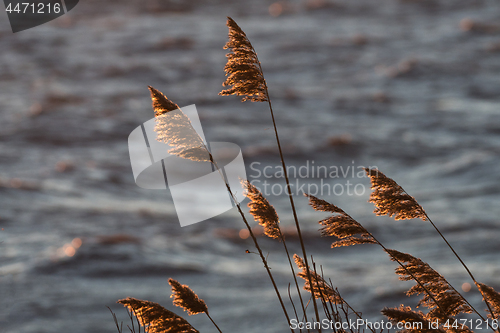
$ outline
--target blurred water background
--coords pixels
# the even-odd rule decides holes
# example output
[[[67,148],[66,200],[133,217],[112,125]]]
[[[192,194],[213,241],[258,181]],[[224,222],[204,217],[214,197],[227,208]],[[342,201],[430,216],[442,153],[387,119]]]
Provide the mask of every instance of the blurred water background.
[[[248,239],[238,236],[244,226],[235,210],[199,224],[180,228],[169,191],[144,190],[134,185],[126,141],[131,130],[153,117],[147,85],[157,88],[180,106],[196,104],[207,140],[233,142],[242,148],[249,179],[269,182],[277,194],[284,181],[272,175],[279,162],[266,103],[240,103],[238,98],[217,96],[224,79],[226,16],[232,16],[249,36],[261,59],[289,166],[324,166],[330,170],[376,166],[417,198],[479,280],[500,290],[500,265],[498,259],[500,227],[500,5],[497,0],[390,0],[200,1],[149,0],[108,1],[82,0],[73,11],[47,24],[13,35],[3,13],[0,25],[0,327],[7,333],[90,332],[116,332],[108,306],[125,322],[127,312],[114,302],[128,296],[155,301],[184,316],[181,309],[172,306],[167,278],[172,277],[193,288],[207,302],[211,314],[225,332],[287,332],[286,321],[261,263]],[[309,252],[355,309],[374,321],[384,319],[379,311],[385,306],[415,305],[418,300],[403,295],[411,283],[399,282],[393,271],[396,267],[381,250],[370,245],[330,250],[331,240],[319,237],[317,221],[328,216],[311,210],[301,195],[295,197]],[[460,290],[463,283],[471,283],[465,271],[426,221],[397,221],[373,215],[369,197],[369,179],[353,174],[337,177],[299,176],[292,178],[292,184],[318,185],[325,191],[316,194],[344,209],[382,240],[385,245],[423,258]],[[284,295],[291,278],[280,243],[259,238]],[[293,225],[287,197],[269,194],[285,227]],[[187,318],[200,332],[216,331],[202,315]],[[473,305],[482,311],[481,296],[473,290],[465,294]],[[290,233],[290,247],[298,253],[296,239]]]

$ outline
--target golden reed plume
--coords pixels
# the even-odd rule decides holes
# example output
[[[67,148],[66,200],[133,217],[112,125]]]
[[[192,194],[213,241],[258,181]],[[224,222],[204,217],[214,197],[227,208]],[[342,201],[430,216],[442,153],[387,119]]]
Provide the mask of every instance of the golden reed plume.
[[[420,259],[412,256],[412,255],[394,250],[387,249],[386,252],[391,256],[391,260],[395,261],[396,259],[405,266],[396,268],[396,274],[400,275],[399,279],[406,281],[417,278],[434,297],[440,307],[434,302],[420,284],[416,284],[407,291],[408,296],[415,294],[424,294],[418,305],[423,305],[433,310],[428,314],[441,320],[450,316],[454,316],[460,313],[471,313],[472,309],[466,302],[464,298],[450,285],[444,277]],[[413,278],[409,273],[413,274]]]
[[[251,200],[247,205],[250,209],[250,213],[254,218],[264,229],[265,236],[276,239],[281,239],[282,236],[279,225],[279,219],[275,209],[256,187],[247,180],[243,180],[242,184],[245,190],[244,195]]]
[[[420,311],[413,311],[410,307],[406,307],[402,304],[400,307],[394,308],[385,308],[381,311],[384,315],[388,317],[391,322],[396,325],[399,323],[412,323],[407,327],[413,327],[399,332],[410,333],[445,333],[446,331],[438,326],[437,328],[432,327],[430,321],[426,319],[426,315]]]
[[[226,56],[228,60],[224,68],[227,77],[222,86],[230,86],[230,88],[220,92],[219,95],[235,95],[243,96],[242,101],[248,100],[262,102],[268,101],[267,87],[257,55],[252,45],[245,34],[232,18],[227,17],[227,25],[229,29],[229,40],[223,48],[232,50]]]
[[[155,116],[156,125],[154,130],[157,134],[157,140],[173,147],[167,153],[186,159],[194,161],[211,162],[211,156],[199,135],[193,127],[190,120],[175,103],[171,101],[162,93],[149,85]]]
[[[148,333],[198,333],[200,332],[190,325],[185,319],[166,309],[157,303],[137,299],[129,297],[128,298],[119,300],[118,303],[125,305],[136,316],[139,321],[140,325],[146,328]]]
[[[373,237],[364,227],[341,209],[338,207],[324,200],[315,197],[311,195],[305,194],[305,196],[309,198],[309,204],[317,211],[329,212],[335,214],[318,222],[322,227],[320,230],[322,236],[332,236],[342,239],[332,243],[331,248],[336,247],[349,246],[359,244],[377,244],[376,240]]]
[[[376,208],[373,212],[377,215],[387,215],[391,217],[393,216],[397,220],[420,218],[425,221],[427,217],[425,212],[415,199],[404,191],[402,187],[398,185],[395,181],[385,175],[378,170],[365,168],[367,174],[371,180],[371,187],[373,191],[371,194],[369,202],[373,202]]]
[[[477,283],[478,286],[482,294],[485,301],[486,302],[490,305],[492,309],[493,315],[489,314],[488,316],[493,319],[500,319],[500,293],[496,291],[491,287],[482,283]]]
[[[171,101],[162,93],[156,89],[151,86],[148,86],[149,89],[151,94],[152,102],[153,109],[155,113],[155,117],[163,114],[167,112],[179,109],[179,106]]]
[[[301,271],[296,275],[302,278],[305,282],[304,286],[304,290],[311,292],[311,286],[309,282],[308,275],[308,271],[310,275],[313,285],[314,293],[314,297],[318,299],[324,299],[333,303],[338,304],[344,301],[338,294],[324,279],[324,278],[308,267],[306,265],[301,257],[296,254],[295,253],[293,257],[297,266]]]
[[[187,285],[183,285],[170,277],[169,282],[170,286],[171,284],[173,295],[172,293],[171,298],[174,298],[173,304],[184,309],[190,315],[201,313],[208,313],[208,309],[206,303],[195,294]]]

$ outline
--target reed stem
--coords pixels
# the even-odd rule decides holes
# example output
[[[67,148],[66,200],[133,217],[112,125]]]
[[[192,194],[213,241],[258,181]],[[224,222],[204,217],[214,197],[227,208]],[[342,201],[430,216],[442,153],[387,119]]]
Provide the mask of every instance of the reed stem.
[[[216,168],[225,184],[227,189],[237,208],[239,213],[242,218],[244,223],[247,228],[257,250],[271,281],[276,293],[283,311],[288,323],[290,323],[290,319],[283,301],[270,269],[261,249],[253,232],[242,210],[238,201],[232,191],[221,170],[214,159],[211,153],[209,153],[211,162]],[[290,328],[291,332],[294,333],[293,329]]]
[[[208,312],[205,312],[206,314],[213,324],[217,329],[220,333],[222,333],[222,332],[218,326],[209,314]]]
[[[259,66],[260,71],[264,79],[265,91],[268,103],[273,125],[274,131],[279,153],[280,158],[286,183],[287,191],[298,235],[304,260],[306,267],[310,267],[308,265],[307,255],[302,235],[294,202],[285,162],[281,146],[278,132],[268,88],[264,77],[264,73],[260,62],[257,57],[257,62]],[[317,321],[320,322],[319,314],[316,300],[313,296],[313,304],[316,317]],[[312,280],[309,270],[307,270],[307,275],[309,282],[311,286],[311,293],[314,295]],[[322,333],[321,328],[319,328],[317,332]],[[252,45],[252,50],[256,53]]]

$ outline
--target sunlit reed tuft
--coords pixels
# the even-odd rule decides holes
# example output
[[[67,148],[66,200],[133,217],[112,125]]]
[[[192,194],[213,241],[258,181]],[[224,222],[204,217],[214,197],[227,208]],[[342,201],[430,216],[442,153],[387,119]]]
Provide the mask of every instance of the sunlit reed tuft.
[[[213,160],[202,139],[193,127],[190,120],[175,103],[172,102],[159,91],[149,86],[153,103],[156,124],[154,129],[157,134],[157,141],[162,142],[171,146],[168,153],[176,156],[194,161],[209,162]]]
[[[268,101],[265,81],[257,55],[253,47],[245,34],[232,18],[227,17],[227,25],[229,29],[229,40],[223,48],[232,50],[226,55],[228,61],[224,68],[227,77],[222,86],[230,86],[230,88],[220,92],[219,95],[235,95],[243,96],[242,101],[248,100],[262,102]]]
[[[369,202],[373,202],[376,208],[373,212],[377,215],[387,215],[391,217],[393,216],[397,220],[420,218],[425,221],[427,217],[423,209],[414,198],[405,192],[402,187],[398,185],[395,181],[385,175],[378,170],[365,168],[367,174],[371,180],[371,187],[373,191],[371,194]]]
[[[296,254],[295,253],[293,257],[297,266],[301,271],[296,274],[304,280],[304,290],[311,292],[311,286],[309,282],[308,275],[308,271],[310,275],[313,284],[314,294],[315,299],[321,299],[323,298],[333,303],[339,303],[343,300],[338,294],[324,279],[324,278],[308,267],[306,265],[301,257]]]
[[[169,282],[170,286],[171,284],[173,295],[172,293],[171,298],[174,298],[173,304],[184,309],[190,315],[201,313],[208,313],[208,309],[205,302],[196,295],[187,285],[183,285],[170,277]]]
[[[339,238],[341,239],[331,244],[331,248],[336,247],[349,246],[359,244],[377,244],[376,240],[373,237],[364,227],[341,209],[338,207],[314,196],[305,194],[309,198],[309,202],[314,210],[334,213],[335,214],[318,222],[322,227],[320,230],[322,236],[331,236]]]
[[[398,325],[398,323],[412,323],[407,327],[414,327],[407,329],[401,332],[410,333],[440,333],[438,332],[445,333],[444,329],[440,327],[433,328],[430,321],[429,321],[424,313],[420,311],[414,311],[408,306],[401,305],[400,307],[394,308],[385,308],[381,311],[394,325]]]
[[[471,313],[472,310],[465,300],[448,282],[444,277],[420,259],[408,254],[393,250],[387,249],[386,251],[391,257],[391,261],[396,259],[405,266],[396,268],[396,274],[400,275],[400,280],[408,281],[417,278],[434,297],[439,305],[439,309],[435,302],[430,297],[420,284],[416,284],[407,291],[407,296],[424,294],[418,305],[422,305],[434,310],[435,316],[441,319],[444,316],[454,316],[460,313]]]
[[[139,321],[141,325],[147,328],[147,333],[198,333],[200,332],[190,325],[186,320],[156,303],[129,297],[128,298],[119,300],[118,303],[122,304],[132,311]]]
[[[155,117],[174,110],[179,109],[179,106],[171,101],[162,93],[158,90],[150,86],[148,86],[148,87],[150,91],[152,100],[152,105],[155,113]]]
[[[477,283],[480,290],[483,295],[483,299],[484,297],[486,302],[491,306],[493,314],[493,317],[491,314],[487,315],[491,318],[496,319],[500,319],[500,293],[496,291],[491,287],[485,284],[481,283]]]
[[[275,209],[256,187],[249,182],[250,181],[244,180],[242,184],[245,190],[244,195],[251,200],[248,204],[248,206],[250,209],[250,213],[259,224],[264,228],[264,232],[266,236],[276,239],[281,239],[282,236],[279,225],[279,219]]]

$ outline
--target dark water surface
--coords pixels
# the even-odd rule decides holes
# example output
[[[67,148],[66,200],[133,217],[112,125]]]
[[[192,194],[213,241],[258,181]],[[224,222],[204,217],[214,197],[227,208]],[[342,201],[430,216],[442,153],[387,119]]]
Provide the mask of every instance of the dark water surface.
[[[479,280],[499,290],[500,187],[500,4],[497,0],[347,1],[296,1],[273,3],[269,1],[83,1],[70,13],[45,25],[12,35],[5,14],[0,24],[0,307],[0,331],[9,333],[82,332],[116,332],[107,305],[125,322],[127,313],[115,301],[128,296],[157,302],[182,315],[182,310],[172,306],[167,278],[172,277],[193,288],[207,302],[211,314],[225,332],[287,332],[287,325],[264,269],[251,244],[237,235],[243,225],[235,210],[205,222],[180,228],[169,192],[137,188],[132,177],[127,144],[128,133],[153,116],[147,84],[160,90],[180,106],[196,104],[208,141],[236,142],[242,149],[249,179],[283,185],[283,178],[259,176],[265,167],[274,175],[278,162],[268,108],[264,103],[240,103],[238,98],[217,96],[224,78],[226,29],[225,18],[229,14],[240,24],[257,50],[266,76],[288,165],[298,168],[304,166],[349,171],[345,177],[298,175],[291,181],[327,191],[337,184],[336,191],[321,195],[344,209],[390,247],[423,258],[460,290],[463,283],[471,283],[466,273],[426,221],[397,221],[373,215],[369,197],[369,180],[352,173],[352,168],[377,166],[417,198]],[[317,221],[327,216],[311,210],[302,196],[295,196],[308,250],[353,307],[373,320],[381,320],[380,309],[402,303],[414,306],[418,300],[403,295],[411,283],[399,282],[392,270],[396,267],[381,250],[370,245],[330,250],[330,240],[319,237]],[[280,244],[260,237],[281,291],[285,294],[291,275]],[[292,226],[292,218],[286,197],[270,195],[284,226]],[[187,318],[201,332],[216,332],[208,319],[200,315]],[[464,293],[475,308],[483,309],[478,292]],[[293,252],[300,251],[295,238],[289,237]]]

